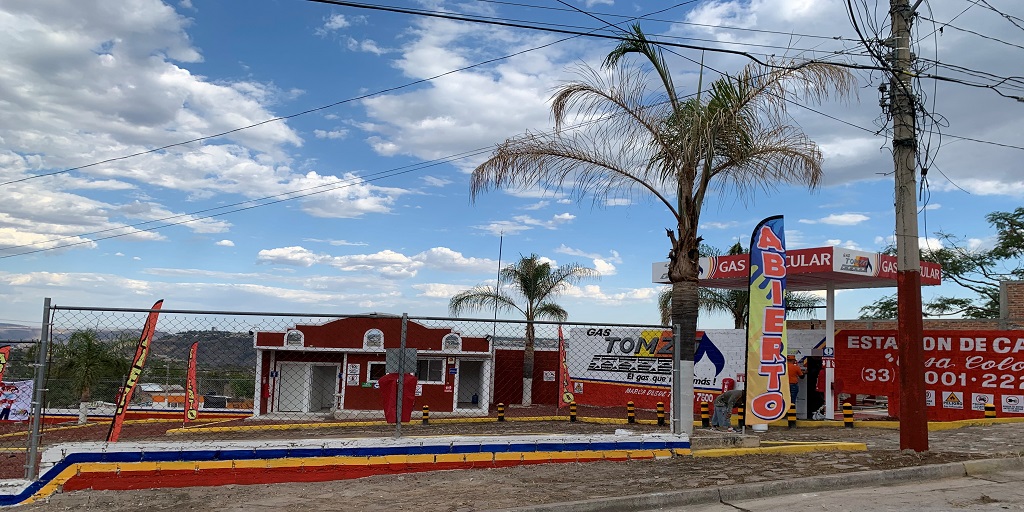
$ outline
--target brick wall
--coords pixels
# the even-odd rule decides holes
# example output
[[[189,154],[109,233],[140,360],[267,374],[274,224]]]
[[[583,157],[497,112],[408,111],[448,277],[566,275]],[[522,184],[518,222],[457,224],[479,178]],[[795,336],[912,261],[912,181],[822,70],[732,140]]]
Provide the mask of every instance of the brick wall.
[[[923,328],[927,330],[1015,330],[1024,329],[1024,281],[1006,281],[1000,286],[1001,318],[980,320],[974,319],[923,319]],[[885,319],[863,319],[845,320],[835,319],[836,329],[897,329],[897,321]],[[804,330],[809,329],[822,329],[825,325],[825,319],[817,320],[787,320],[787,328]]]

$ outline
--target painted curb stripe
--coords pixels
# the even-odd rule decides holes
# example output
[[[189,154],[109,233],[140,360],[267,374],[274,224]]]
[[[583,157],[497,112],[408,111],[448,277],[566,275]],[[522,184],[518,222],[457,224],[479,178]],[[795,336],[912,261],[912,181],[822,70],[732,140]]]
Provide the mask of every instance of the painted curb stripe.
[[[173,475],[175,471],[187,471],[189,485],[205,482],[207,478],[197,482],[196,471],[231,471],[237,476],[247,471],[285,470],[310,466],[310,460],[331,460],[318,466],[333,468],[326,472],[336,476],[324,480],[337,479],[338,467],[362,466],[389,467],[394,465],[419,471],[443,469],[437,465],[456,464],[462,467],[484,465],[491,467],[537,463],[643,459],[670,456],[673,450],[690,450],[690,441],[642,440],[641,441],[565,442],[538,441],[534,443],[442,444],[418,446],[263,449],[179,450],[87,453],[70,453],[19,493],[11,495],[0,495],[0,506],[22,504],[46,497],[65,485],[69,489],[86,488],[70,482],[80,477],[96,482],[109,481],[110,477],[102,478],[97,474],[129,475],[135,473],[147,473],[148,487],[152,488],[152,472],[158,471],[161,478]]]

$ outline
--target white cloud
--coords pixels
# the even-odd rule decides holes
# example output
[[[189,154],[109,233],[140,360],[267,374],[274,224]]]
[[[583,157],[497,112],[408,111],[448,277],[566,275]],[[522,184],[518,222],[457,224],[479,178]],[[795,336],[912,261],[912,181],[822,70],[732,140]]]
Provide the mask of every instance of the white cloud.
[[[330,139],[334,140],[346,138],[348,134],[348,130],[344,129],[337,129],[328,131],[324,130],[317,129],[313,131],[315,138],[322,139]]]
[[[234,247],[235,245],[236,244],[232,241],[227,239],[223,239],[215,243],[215,245],[225,247]]]
[[[419,179],[425,182],[428,186],[435,187],[444,187],[448,185],[453,183],[452,181],[447,179],[434,176],[424,176]]]
[[[308,267],[321,262],[329,258],[324,255],[318,255],[300,246],[286,247],[260,250],[257,256],[257,261],[261,263],[281,264]]]
[[[346,16],[339,14],[332,14],[331,16],[324,18],[324,23],[315,30],[316,35],[323,37],[331,33],[350,26],[352,24]]]
[[[562,244],[553,251],[557,253],[573,256],[577,256],[595,260],[600,259],[612,263],[622,263],[622,259],[617,251],[611,250],[608,255],[600,255],[602,254],[588,252],[566,246],[565,244]]]
[[[806,224],[818,224],[818,223],[831,225],[848,226],[858,225],[871,219],[869,216],[857,213],[846,213],[844,214],[833,214],[816,220],[808,219],[799,219],[798,222]]]
[[[617,272],[615,265],[610,262],[600,259],[594,259],[593,262],[594,268],[603,276],[611,276],[616,274]]]

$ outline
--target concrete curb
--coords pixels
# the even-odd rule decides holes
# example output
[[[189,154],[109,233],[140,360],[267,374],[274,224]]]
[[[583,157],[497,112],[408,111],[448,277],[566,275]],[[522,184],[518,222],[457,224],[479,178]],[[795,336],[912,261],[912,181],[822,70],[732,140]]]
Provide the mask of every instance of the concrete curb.
[[[791,494],[855,488],[873,485],[880,486],[911,481],[935,480],[949,478],[962,478],[1000,471],[1024,469],[1024,457],[988,459],[885,470],[857,472],[818,476],[767,482],[654,493],[570,502],[545,504],[501,510],[505,512],[601,512],[653,510],[659,508],[736,501]]]

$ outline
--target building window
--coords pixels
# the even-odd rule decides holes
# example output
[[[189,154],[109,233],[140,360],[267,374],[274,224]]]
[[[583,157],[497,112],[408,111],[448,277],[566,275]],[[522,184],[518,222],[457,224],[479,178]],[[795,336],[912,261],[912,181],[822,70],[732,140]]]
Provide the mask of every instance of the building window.
[[[417,367],[417,372],[416,377],[420,383],[443,383],[444,359],[419,359]]]
[[[375,382],[379,380],[386,374],[386,362],[368,362],[368,371],[367,382]]]

